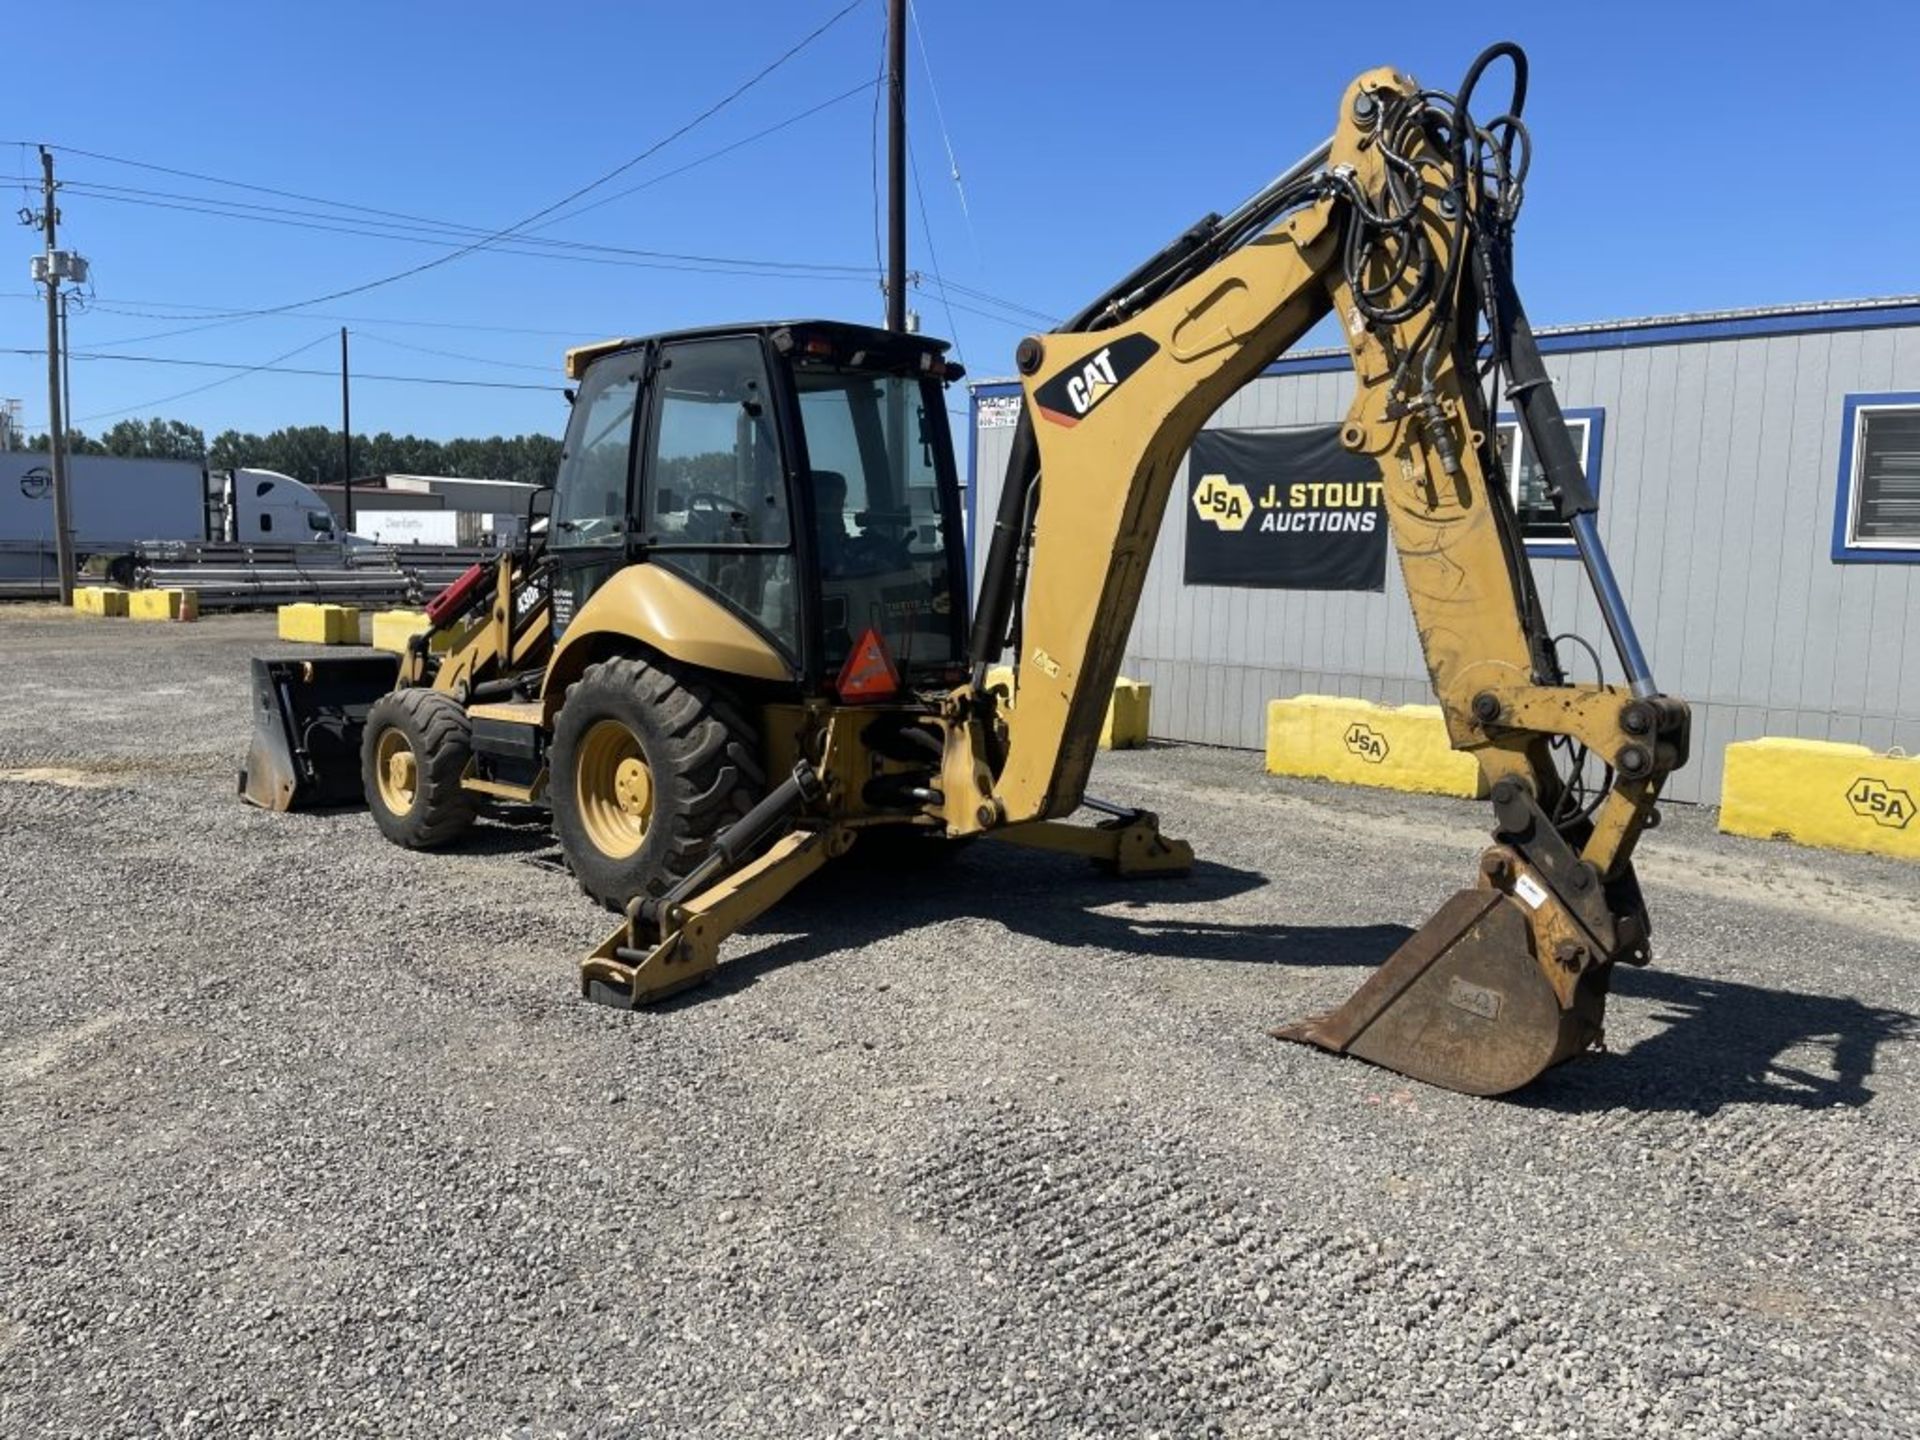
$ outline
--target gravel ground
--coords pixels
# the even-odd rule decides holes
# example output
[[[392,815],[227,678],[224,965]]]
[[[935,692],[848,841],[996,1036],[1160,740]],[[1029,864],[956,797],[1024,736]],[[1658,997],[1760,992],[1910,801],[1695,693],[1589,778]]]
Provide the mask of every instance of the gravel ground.
[[[232,796],[247,723],[246,656],[278,647],[262,616],[140,627],[18,607],[0,613],[0,653],[14,690],[0,714],[0,1435],[748,1434],[1858,1436],[1920,1433],[1920,1049],[1914,1044],[1920,893],[1912,867],[1720,838],[1705,813],[1676,810],[1642,849],[1659,965],[1619,976],[1607,1055],[1561,1068],[1517,1100],[1476,1102],[1263,1037],[1265,1027],[1335,1002],[1472,870],[1484,807],[1268,779],[1248,754],[1169,746],[1101,759],[1097,791],[1152,806],[1205,857],[1192,878],[1122,885],[1068,860],[975,845],[940,878],[825,874],[730,948],[723,980],[656,1013],[627,1015],[576,1001],[573,963],[605,924],[567,879],[543,827],[488,824],[453,854],[415,856],[384,844],[364,814],[267,816]]]

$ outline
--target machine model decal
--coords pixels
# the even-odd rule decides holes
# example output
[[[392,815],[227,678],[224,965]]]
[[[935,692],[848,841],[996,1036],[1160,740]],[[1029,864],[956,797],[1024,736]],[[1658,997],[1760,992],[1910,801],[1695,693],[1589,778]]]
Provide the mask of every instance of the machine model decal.
[[[1503,997],[1498,991],[1454,977],[1450,983],[1448,998],[1450,1004],[1459,1009],[1488,1021],[1496,1020],[1502,1007]]]
[[[1070,428],[1089,414],[1160,349],[1156,341],[1143,334],[1131,334],[1115,340],[1034,390],[1034,400],[1042,415],[1054,423]]]

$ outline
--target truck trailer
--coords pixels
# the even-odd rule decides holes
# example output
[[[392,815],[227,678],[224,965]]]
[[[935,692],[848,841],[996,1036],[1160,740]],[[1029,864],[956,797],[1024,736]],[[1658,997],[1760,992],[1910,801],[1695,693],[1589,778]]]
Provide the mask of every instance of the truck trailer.
[[[200,461],[77,455],[68,459],[70,510],[76,564],[96,573],[123,574],[137,545],[149,542],[222,541],[247,544],[334,544],[341,538],[328,506],[309,485],[275,471],[244,468],[209,473]],[[53,589],[58,579],[51,463],[45,452],[0,451],[0,589],[24,594]]]

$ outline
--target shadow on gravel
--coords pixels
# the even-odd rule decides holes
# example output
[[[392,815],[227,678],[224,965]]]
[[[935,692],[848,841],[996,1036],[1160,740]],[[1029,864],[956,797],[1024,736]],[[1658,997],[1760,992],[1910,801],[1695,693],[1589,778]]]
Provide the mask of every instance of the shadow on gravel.
[[[748,955],[725,959],[712,983],[661,1005],[662,1010],[701,1004],[702,996],[741,989],[771,970],[866,945],[919,927],[969,918],[991,921],[1016,934],[1058,945],[1093,947],[1124,955],[1296,966],[1376,966],[1413,932],[1403,925],[1317,926],[1225,923],[1168,916],[1171,906],[1204,906],[1244,893],[1268,882],[1263,874],[1200,860],[1188,876],[1125,880],[1106,875],[1077,858],[1036,854],[979,843],[948,860],[912,870],[861,863],[856,855],[819,873],[746,934],[780,931],[789,937]]]
[[[1778,1104],[1812,1110],[1865,1105],[1876,1093],[1866,1085],[1882,1043],[1912,1037],[1920,1018],[1902,1011],[1874,1008],[1849,997],[1821,996],[1620,966],[1615,972],[1614,994],[1651,1000],[1659,1007],[1653,1018],[1667,1028],[1628,1051],[1559,1067],[1514,1098],[1514,1103],[1567,1113],[1627,1109],[1708,1114],[1732,1104]],[[1779,1058],[1787,1052],[1813,1044],[1827,1053],[1826,1073],[1816,1073]]]
[[[555,861],[564,870],[564,862],[559,861],[559,845],[544,811],[529,811],[525,817],[495,814],[475,825],[448,847],[451,853],[475,856],[501,856],[516,857],[545,867],[540,852],[552,852]]]

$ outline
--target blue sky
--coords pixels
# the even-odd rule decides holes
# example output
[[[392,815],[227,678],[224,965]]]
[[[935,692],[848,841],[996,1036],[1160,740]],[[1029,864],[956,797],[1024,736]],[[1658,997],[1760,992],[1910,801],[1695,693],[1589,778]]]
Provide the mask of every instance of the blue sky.
[[[12,207],[36,202],[13,177],[39,174],[28,140],[53,143],[64,181],[61,241],[92,259],[96,303],[71,324],[74,351],[254,365],[312,343],[284,365],[332,370],[345,316],[357,370],[532,389],[356,381],[354,428],[440,436],[560,429],[560,353],[580,340],[730,319],[815,313],[877,321],[871,89],[879,60],[884,0],[866,0],[744,95],[532,233],[543,239],[725,260],[652,262],[610,249],[471,254],[366,292],[286,313],[209,326],[207,312],[273,307],[366,283],[459,249],[463,236],[440,229],[427,242],[355,233],[379,217],[83,155],[79,150],[492,232],[543,208],[669,136],[834,15],[846,0],[531,7],[500,4],[70,4],[60,7],[60,43],[11,68],[0,118],[0,166]],[[953,335],[973,376],[1004,375],[1033,311],[1063,316],[1207,209],[1227,209],[1329,131],[1336,98],[1355,72],[1389,62],[1448,89],[1485,42],[1518,38],[1534,60],[1527,114],[1538,150],[1518,242],[1520,279],[1536,324],[1920,291],[1919,116],[1896,63],[1920,37],[1920,9],[1909,5],[1332,6],[1204,0],[1058,5],[977,0],[918,0],[909,99],[925,211],[912,207],[912,264],[976,293],[915,292],[924,330]],[[229,373],[177,365],[76,359],[72,375],[75,418],[97,433],[127,406],[216,430],[338,423],[338,379],[256,372],[178,400],[150,404]],[[38,237],[18,228],[0,297],[0,350],[40,347],[45,329],[25,271]],[[0,353],[0,395],[21,397],[29,426],[46,419],[45,359]],[[283,207],[276,224],[239,218],[233,204]],[[949,173],[948,140],[964,180],[965,210]]]

